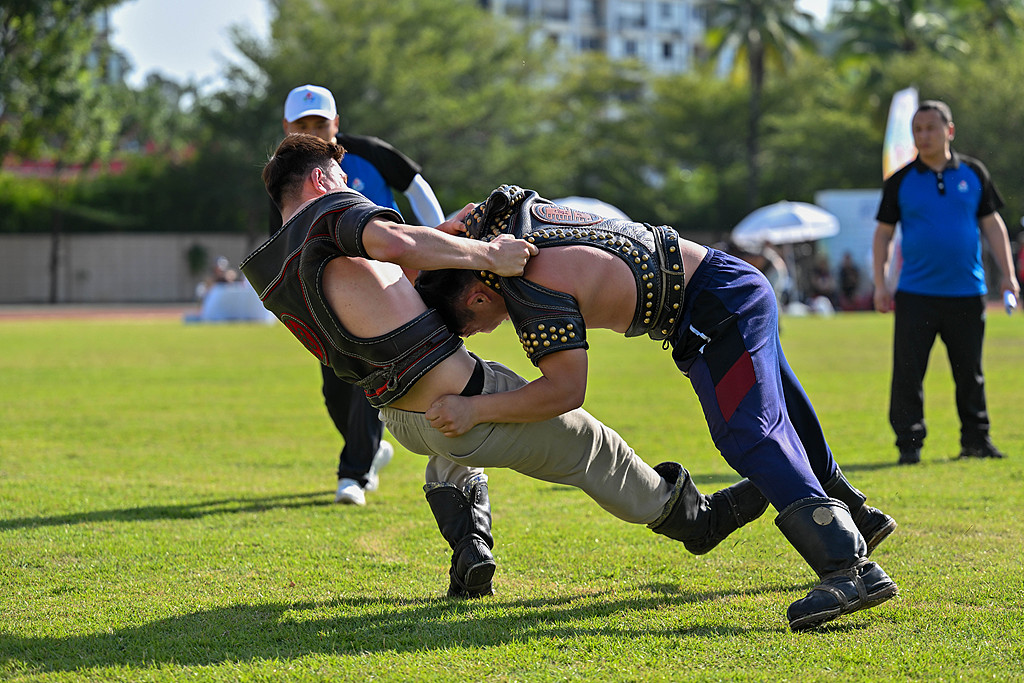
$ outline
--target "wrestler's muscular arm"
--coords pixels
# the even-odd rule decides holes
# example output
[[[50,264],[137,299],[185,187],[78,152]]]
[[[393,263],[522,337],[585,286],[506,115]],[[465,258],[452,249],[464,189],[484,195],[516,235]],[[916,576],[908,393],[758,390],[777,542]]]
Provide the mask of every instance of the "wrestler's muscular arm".
[[[477,424],[490,422],[523,423],[546,420],[583,406],[586,390],[588,366],[587,350],[583,349],[570,349],[544,356],[537,365],[543,376],[514,391],[468,397],[450,395],[439,398],[425,414],[427,421],[446,436],[460,436]]]
[[[487,422],[532,422],[546,420],[583,406],[587,386],[588,358],[586,348],[569,348],[549,353],[538,360],[541,377],[514,391],[470,397],[446,396],[439,398],[425,414],[432,425],[448,436],[462,435],[476,424]],[[577,246],[543,250],[540,255],[530,261],[526,277],[539,285],[570,296],[580,303],[588,326],[601,327],[624,331],[628,325],[635,302],[630,271],[612,256]],[[612,294],[601,294],[602,289],[612,290]],[[617,266],[625,269],[615,274]]]
[[[379,218],[375,218],[368,223],[362,234],[363,247],[371,259],[393,263],[408,269],[425,270],[448,268],[478,269],[491,271],[503,276],[521,275],[529,258],[537,253],[537,247],[529,242],[502,235],[489,242],[467,239],[453,235],[457,228],[447,224],[459,222],[457,217],[434,228],[401,224]]]

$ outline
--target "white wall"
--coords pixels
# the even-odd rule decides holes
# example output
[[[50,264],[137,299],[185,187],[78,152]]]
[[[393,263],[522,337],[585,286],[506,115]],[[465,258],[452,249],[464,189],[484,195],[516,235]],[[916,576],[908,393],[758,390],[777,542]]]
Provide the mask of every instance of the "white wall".
[[[845,252],[849,251],[854,261],[861,270],[861,293],[871,291],[873,266],[872,259],[872,245],[876,222],[875,218],[881,197],[881,189],[866,189],[862,190],[827,190],[816,193],[815,203],[833,214],[839,219],[840,231],[836,236],[823,240],[823,245],[827,251],[834,272],[837,268]]]
[[[218,256],[226,256],[234,268],[257,245],[246,236],[238,234],[207,234],[199,233],[165,234],[111,234],[63,235],[59,241],[57,279],[57,303],[117,303],[182,302],[195,300],[195,285],[204,279]],[[51,237],[47,235],[0,234],[0,304],[49,303],[51,286]],[[190,273],[187,254],[194,245],[201,245],[207,252],[207,269],[198,274]]]

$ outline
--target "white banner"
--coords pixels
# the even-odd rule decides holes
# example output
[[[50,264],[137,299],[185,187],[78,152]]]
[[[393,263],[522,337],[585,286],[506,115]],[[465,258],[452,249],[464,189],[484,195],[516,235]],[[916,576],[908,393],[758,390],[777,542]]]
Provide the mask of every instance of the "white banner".
[[[914,144],[912,132],[912,120],[918,106],[918,91],[912,87],[896,92],[893,96],[889,112],[883,147],[883,179],[887,178],[895,171],[915,158],[917,154],[917,150]]]

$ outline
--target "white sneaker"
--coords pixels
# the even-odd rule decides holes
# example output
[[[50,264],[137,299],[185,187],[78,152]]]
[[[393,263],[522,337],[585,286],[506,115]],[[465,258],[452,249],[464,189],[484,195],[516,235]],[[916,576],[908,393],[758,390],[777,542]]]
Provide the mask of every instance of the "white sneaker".
[[[379,471],[391,461],[394,453],[394,448],[388,441],[381,440],[380,445],[374,457],[369,471],[366,476],[367,482],[365,489],[367,491],[377,491],[379,483]]]
[[[336,503],[362,506],[365,505],[365,497],[363,489],[359,485],[357,481],[346,478],[338,480],[338,486],[335,499]]]

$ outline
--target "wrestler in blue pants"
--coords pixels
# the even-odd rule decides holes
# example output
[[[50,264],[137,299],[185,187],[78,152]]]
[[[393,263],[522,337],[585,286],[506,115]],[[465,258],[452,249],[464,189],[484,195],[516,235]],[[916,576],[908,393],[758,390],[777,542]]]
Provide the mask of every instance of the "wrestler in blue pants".
[[[785,358],[779,338],[777,305],[774,293],[766,278],[749,263],[711,249],[688,283],[683,317],[677,333],[670,341],[677,366],[688,376],[701,404],[714,443],[730,466],[755,484],[775,508],[780,511],[798,500],[813,497],[827,497],[822,485],[838,471],[814,409]]]
[[[779,513],[775,524],[822,580],[806,597],[793,603],[786,613],[793,631],[814,628],[841,615],[878,605],[897,594],[897,586],[877,564],[868,560],[866,555],[897,527],[893,518],[865,504],[865,497],[845,480],[833,458],[811,404],[783,355],[778,330],[778,310],[774,293],[764,275],[743,261],[711,249],[688,283],[679,331],[670,339],[676,364],[689,378],[701,404],[714,443],[731,467],[756,485]]]

